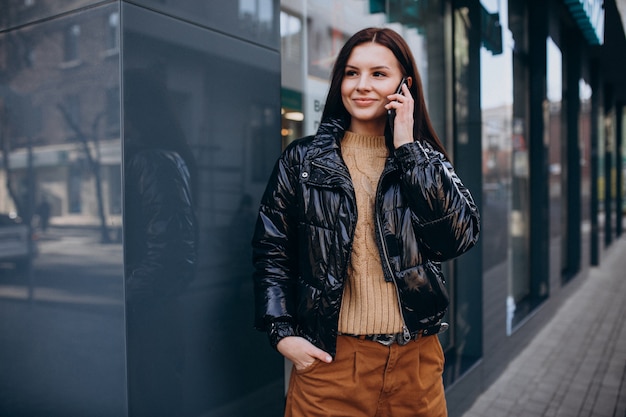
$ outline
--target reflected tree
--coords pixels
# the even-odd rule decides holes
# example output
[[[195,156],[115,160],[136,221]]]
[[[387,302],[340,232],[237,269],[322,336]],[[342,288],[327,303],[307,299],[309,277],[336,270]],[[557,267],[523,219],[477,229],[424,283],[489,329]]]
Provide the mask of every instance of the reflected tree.
[[[6,189],[16,208],[17,213],[29,224],[34,210],[28,203],[34,201],[33,189],[29,189],[20,194],[17,186],[13,181],[9,157],[12,151],[20,147],[27,147],[29,166],[27,184],[34,183],[32,164],[32,138],[37,127],[25,120],[26,115],[32,114],[32,107],[28,97],[18,93],[9,87],[13,78],[23,70],[32,67],[31,57],[28,52],[31,42],[29,37],[22,32],[9,31],[0,37],[0,50],[4,51],[6,65],[0,65],[0,148],[2,152],[2,165],[6,174],[5,181]],[[12,7],[0,7],[0,21],[4,26],[12,22]],[[20,138],[24,139],[22,143],[12,143],[12,138]]]
[[[27,35],[9,32],[0,37],[0,50],[3,50],[8,65],[0,66],[0,152],[2,156],[2,168],[5,173],[5,185],[7,192],[15,207],[16,211],[28,228],[28,236],[33,236],[33,230],[32,219],[34,214],[35,200],[35,174],[33,164],[33,138],[38,130],[37,123],[29,123],[25,118],[35,113],[32,108],[32,104],[29,97],[18,93],[9,87],[13,78],[21,71],[32,66],[30,56],[28,52],[31,41]],[[12,151],[20,147],[27,147],[27,169],[24,183],[20,186],[14,182],[15,178],[12,171],[10,156]],[[29,286],[28,297],[32,300],[33,293],[32,276],[32,261],[34,250],[32,239],[28,239],[28,260],[26,267]],[[0,8],[3,12],[0,15],[4,15],[3,22],[12,14],[6,12],[6,8]],[[22,138],[21,142],[12,143],[12,138]]]
[[[96,189],[96,197],[98,209],[98,216],[100,221],[101,243],[111,243],[111,240],[106,222],[106,216],[104,207],[100,158],[100,150],[98,134],[98,127],[105,114],[104,112],[98,113],[91,124],[91,134],[85,133],[71,115],[68,109],[62,103],[58,103],[57,106],[61,113],[65,122],[74,133],[81,146],[88,163],[89,168],[94,177]],[[90,143],[93,143],[93,153]]]
[[[3,84],[0,88],[0,147],[2,155],[2,167],[5,172],[5,184],[8,194],[16,207],[16,211],[20,216],[26,220],[30,220],[28,213],[33,211],[28,209],[27,202],[30,198],[23,198],[25,193],[21,195],[18,193],[11,168],[10,154],[14,147],[11,141],[12,132],[17,131],[16,121],[23,109],[19,104],[21,97]],[[32,153],[31,146],[29,148],[29,157]],[[27,171],[32,174],[32,168]],[[32,161],[31,156],[27,160]]]

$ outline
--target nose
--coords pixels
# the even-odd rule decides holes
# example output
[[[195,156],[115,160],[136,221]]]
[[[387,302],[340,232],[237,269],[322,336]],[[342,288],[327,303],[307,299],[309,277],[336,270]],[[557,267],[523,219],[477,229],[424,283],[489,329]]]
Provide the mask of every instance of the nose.
[[[357,87],[356,85],[357,90],[368,90],[370,89],[368,77],[364,76],[360,76],[358,80]]]

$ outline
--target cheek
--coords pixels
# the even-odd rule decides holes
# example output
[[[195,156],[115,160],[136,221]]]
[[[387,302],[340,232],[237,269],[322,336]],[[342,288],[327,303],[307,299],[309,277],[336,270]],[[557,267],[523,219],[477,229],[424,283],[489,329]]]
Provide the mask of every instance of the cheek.
[[[342,98],[344,98],[349,95],[350,91],[350,88],[345,81],[342,81],[340,89]]]
[[[344,83],[342,83],[341,88],[341,96],[344,106],[347,106],[349,95],[350,97],[350,88]]]

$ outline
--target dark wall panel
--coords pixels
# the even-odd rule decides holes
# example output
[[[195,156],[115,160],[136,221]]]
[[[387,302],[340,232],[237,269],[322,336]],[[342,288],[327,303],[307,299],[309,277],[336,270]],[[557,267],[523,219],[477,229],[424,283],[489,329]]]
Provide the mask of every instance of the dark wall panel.
[[[184,20],[239,38],[263,45],[272,49],[279,50],[280,46],[279,19],[279,0],[243,0],[231,1],[209,0],[131,0],[129,2]]]
[[[0,30],[5,30],[9,28],[13,28],[41,20],[48,19],[83,8],[87,6],[95,6],[113,3],[113,0],[65,0],[61,2],[56,0],[25,0],[21,1],[11,0],[0,0]]]
[[[239,416],[281,416],[284,384],[282,358],[269,347],[265,336],[252,329],[253,316],[250,241],[258,203],[270,171],[280,151],[280,53],[146,8],[124,3],[122,7],[125,221],[129,390],[130,415]]]

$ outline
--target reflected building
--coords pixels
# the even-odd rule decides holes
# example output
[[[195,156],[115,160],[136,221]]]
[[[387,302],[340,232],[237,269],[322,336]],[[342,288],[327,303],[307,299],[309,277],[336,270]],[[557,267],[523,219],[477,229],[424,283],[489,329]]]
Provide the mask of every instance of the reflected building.
[[[626,98],[624,48],[623,15],[615,1],[550,1],[242,0],[223,2],[159,0],[19,0],[0,0],[0,323],[0,416],[235,416],[281,416],[289,366],[269,345],[265,336],[253,330],[251,237],[260,197],[279,151],[296,138],[314,133],[321,119],[332,63],[348,36],[365,26],[387,26],[403,34],[417,60],[432,121],[464,182],[472,191],[482,215],[481,241],[471,252],[444,266],[451,296],[450,331],[440,336],[446,355],[445,379],[450,416],[459,415],[516,353],[525,336],[541,326],[531,318],[583,270],[599,262],[604,247],[622,233],[620,210],[623,203],[623,141],[620,135]]]
[[[29,265],[0,262],[0,357],[0,415],[125,416],[278,415],[282,410],[283,380],[282,361],[252,326],[250,240],[257,202],[280,146],[280,63],[277,2],[233,2],[226,6],[192,2],[182,5],[164,2],[75,2],[30,1],[0,3],[0,131],[2,161],[0,172],[0,212],[19,218],[29,240],[8,242],[9,235],[0,233],[1,245],[24,245]]]

